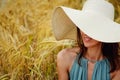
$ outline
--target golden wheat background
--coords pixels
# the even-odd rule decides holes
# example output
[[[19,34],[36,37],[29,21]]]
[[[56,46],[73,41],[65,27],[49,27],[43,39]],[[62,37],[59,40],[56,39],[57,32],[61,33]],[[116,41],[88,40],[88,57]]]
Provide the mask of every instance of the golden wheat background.
[[[75,45],[75,42],[70,40],[58,41],[56,41],[53,35],[51,27],[51,21],[52,13],[55,7],[58,6],[64,6],[71,7],[77,9],[81,9],[83,4],[85,0],[0,0],[0,80],[57,80],[56,63],[56,56],[58,52],[62,49],[67,47],[71,47]],[[116,13],[115,18],[116,22],[120,22],[120,1],[118,0],[109,0],[114,4],[116,11]]]

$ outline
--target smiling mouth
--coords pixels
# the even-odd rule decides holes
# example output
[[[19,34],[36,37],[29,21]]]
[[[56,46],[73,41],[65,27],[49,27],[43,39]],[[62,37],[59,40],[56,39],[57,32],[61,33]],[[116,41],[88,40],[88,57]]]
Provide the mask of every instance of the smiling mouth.
[[[89,40],[93,39],[87,36],[82,37],[84,38],[84,41],[91,41]]]

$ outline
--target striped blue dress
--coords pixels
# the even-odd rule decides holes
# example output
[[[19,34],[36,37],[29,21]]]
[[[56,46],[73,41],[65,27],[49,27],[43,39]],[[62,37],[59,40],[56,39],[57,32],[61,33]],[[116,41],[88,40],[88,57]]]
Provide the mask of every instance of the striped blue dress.
[[[87,63],[88,65],[88,60],[86,58],[82,57],[80,61],[81,63],[80,62],[81,65],[78,64],[78,55],[77,58],[75,60],[69,73],[69,76],[70,80],[87,80],[87,72],[88,66]],[[110,80],[110,72],[109,74],[110,68],[109,63],[107,59],[106,58],[102,60],[96,62],[94,68],[92,76],[92,80]]]

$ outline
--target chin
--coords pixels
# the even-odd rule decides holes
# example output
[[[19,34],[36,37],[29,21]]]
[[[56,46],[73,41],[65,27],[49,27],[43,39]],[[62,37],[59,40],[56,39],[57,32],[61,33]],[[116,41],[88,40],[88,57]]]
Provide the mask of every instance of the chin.
[[[87,48],[89,48],[101,45],[101,43],[99,42],[94,42],[96,41],[92,42],[86,43],[84,41],[84,46]]]
[[[84,46],[88,48],[93,46],[95,45],[89,44],[85,44],[84,42]]]

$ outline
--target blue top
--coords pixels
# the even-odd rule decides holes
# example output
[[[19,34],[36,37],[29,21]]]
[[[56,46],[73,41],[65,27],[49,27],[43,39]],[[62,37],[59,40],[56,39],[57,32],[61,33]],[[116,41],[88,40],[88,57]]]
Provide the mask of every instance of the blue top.
[[[70,80],[87,80],[87,76],[88,72],[87,73],[88,65],[88,60],[86,58],[82,57],[80,60],[80,66],[78,63],[78,55],[74,62],[69,74],[69,76]],[[92,76],[92,80],[110,80],[110,72],[109,74],[110,70],[110,66],[107,58],[104,59],[96,62],[94,68]]]

